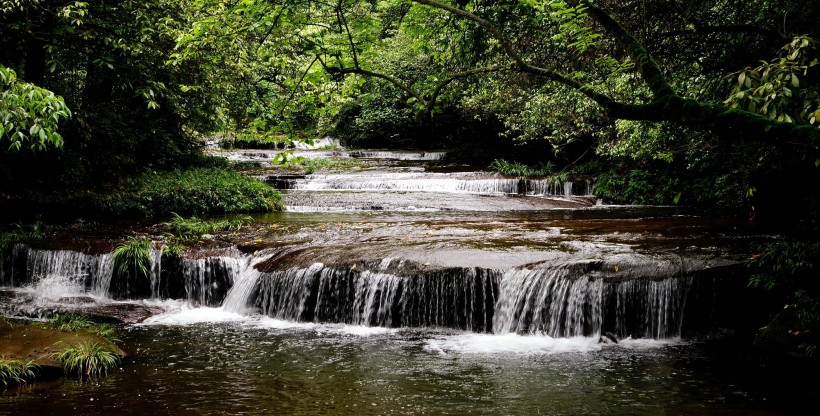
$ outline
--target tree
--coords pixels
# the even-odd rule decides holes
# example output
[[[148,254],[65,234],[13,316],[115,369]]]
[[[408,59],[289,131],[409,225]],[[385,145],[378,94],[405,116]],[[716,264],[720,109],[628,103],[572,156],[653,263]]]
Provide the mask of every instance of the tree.
[[[570,75],[554,68],[532,64],[522,56],[508,37],[489,21],[468,10],[433,0],[411,0],[416,3],[439,9],[473,22],[481,27],[499,42],[504,53],[513,60],[517,70],[541,76],[579,92],[600,105],[610,117],[617,119],[653,121],[669,121],[699,128],[706,128],[723,133],[729,133],[755,140],[780,139],[816,152],[820,142],[820,130],[808,125],[799,125],[783,120],[771,119],[756,113],[736,108],[728,108],[722,105],[703,102],[683,96],[677,92],[646,47],[607,12],[587,0],[573,2],[553,1],[530,1],[534,10],[546,15],[559,16],[556,21],[571,30],[575,47],[586,48],[597,39],[598,34],[593,32],[588,25],[593,21],[616,44],[622,48],[650,92],[649,101],[642,103],[630,103],[621,101],[587,83],[578,81]],[[559,11],[550,14],[550,9]]]

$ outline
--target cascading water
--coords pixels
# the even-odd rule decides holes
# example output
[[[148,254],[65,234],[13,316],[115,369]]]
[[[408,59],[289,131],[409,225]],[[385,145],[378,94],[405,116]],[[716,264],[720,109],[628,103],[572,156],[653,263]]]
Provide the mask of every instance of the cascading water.
[[[40,281],[49,279],[63,281],[71,281],[71,287],[81,287],[90,294],[102,297],[107,295],[113,272],[113,262],[111,253],[97,254],[88,254],[76,251],[64,250],[46,250],[32,248],[22,244],[18,244],[13,248],[11,259],[4,274],[3,285],[12,286],[35,285]]]
[[[185,298],[192,304],[206,306],[220,306],[225,298],[228,291],[247,264],[247,260],[242,258],[220,256],[191,259],[182,259],[182,274],[184,281]]]
[[[621,337],[667,338],[680,336],[686,299],[691,281],[690,277],[674,277],[658,280],[638,280],[608,281],[585,274],[583,265],[564,265],[546,269],[497,271],[478,268],[451,269],[431,272],[419,272],[406,276],[375,270],[339,269],[316,263],[309,267],[262,273],[249,268],[239,280],[241,286],[231,290],[222,309],[243,313],[252,304],[265,315],[284,320],[312,322],[334,322],[358,325],[392,327],[445,327],[481,332],[532,334],[545,334],[553,337],[596,336],[604,332],[611,332]]]
[[[258,297],[255,302],[264,314],[281,319],[322,322],[340,322],[358,325],[397,327],[447,327],[481,331],[488,330],[492,317],[492,310],[496,273],[480,269],[457,269],[403,277],[379,271],[344,270],[326,267],[319,262],[305,269],[292,269],[270,273],[262,276]]]
[[[693,277],[682,273],[648,279],[622,271],[617,281],[600,275],[600,261],[574,262],[553,265],[547,268],[498,270],[474,267],[449,268],[432,270],[387,259],[378,264],[355,266],[327,266],[319,262],[303,268],[294,267],[266,272],[259,271],[256,266],[271,256],[241,256],[233,249],[233,255],[214,255],[180,259],[182,288],[174,290],[167,272],[163,270],[161,253],[157,250],[151,256],[150,291],[143,297],[184,299],[192,306],[221,306],[224,311],[247,314],[261,313],[282,320],[389,327],[439,327],[500,334],[511,333],[557,337],[594,336],[608,332],[624,337],[661,339],[680,336],[683,329],[683,317]],[[46,295],[59,299],[61,290],[68,296],[81,296],[85,293],[100,297],[121,297],[122,293],[109,294],[112,275],[111,254],[87,254],[71,251],[24,248],[17,249],[18,256],[13,263],[25,262],[25,274],[13,273],[18,282]]]
[[[359,175],[338,174],[334,175],[311,175],[303,179],[291,179],[283,180],[277,177],[272,178],[270,182],[281,188],[286,189],[314,191],[331,190],[380,191],[407,191],[464,193],[570,197],[574,195],[573,182],[559,182],[548,179],[509,179],[490,176],[477,176],[473,174],[458,176],[451,174],[425,173],[383,173],[379,174]],[[589,196],[590,186],[579,187],[580,195]]]

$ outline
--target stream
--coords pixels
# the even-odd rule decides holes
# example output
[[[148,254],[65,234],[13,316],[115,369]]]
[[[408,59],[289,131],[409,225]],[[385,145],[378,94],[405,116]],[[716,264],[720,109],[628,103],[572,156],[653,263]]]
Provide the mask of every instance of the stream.
[[[747,279],[740,264],[755,244],[774,237],[757,233],[740,220],[705,217],[678,207],[602,206],[594,196],[594,184],[508,178],[491,172],[431,169],[428,163],[444,156],[443,152],[315,150],[299,149],[304,158],[328,157],[361,159],[365,167],[352,172],[288,175],[261,168],[250,173],[283,190],[288,212],[259,215],[242,232],[219,235],[173,262],[154,249],[149,281],[115,276],[110,253],[115,236],[81,231],[38,245],[17,244],[0,264],[0,314],[43,319],[60,310],[117,320],[126,353],[122,368],[97,381],[83,383],[69,379],[6,390],[0,400],[0,414],[165,414],[169,415],[268,414],[528,414],[780,414],[804,408],[818,385],[790,375],[780,364],[756,357],[738,323],[754,314],[754,300],[737,296]],[[277,151],[246,150],[218,153],[236,162],[269,162]]]

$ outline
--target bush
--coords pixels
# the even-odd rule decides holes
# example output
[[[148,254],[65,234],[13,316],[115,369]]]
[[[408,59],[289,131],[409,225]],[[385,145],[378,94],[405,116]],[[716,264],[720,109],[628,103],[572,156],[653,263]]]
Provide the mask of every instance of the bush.
[[[277,211],[283,209],[281,194],[262,182],[230,170],[206,168],[142,174],[126,183],[124,189],[97,199],[98,211],[115,216],[127,215],[149,217],[161,217],[176,213],[183,215],[202,214],[221,214]]]

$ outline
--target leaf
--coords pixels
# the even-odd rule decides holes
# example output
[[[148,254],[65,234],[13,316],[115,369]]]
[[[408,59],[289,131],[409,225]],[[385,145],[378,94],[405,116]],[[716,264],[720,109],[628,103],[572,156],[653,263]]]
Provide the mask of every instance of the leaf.
[[[792,87],[797,88],[799,88],[799,81],[797,77],[793,72],[791,75],[791,83]]]

